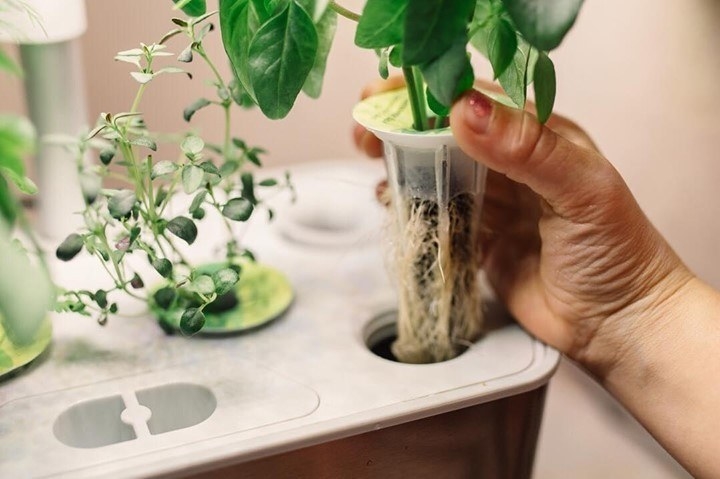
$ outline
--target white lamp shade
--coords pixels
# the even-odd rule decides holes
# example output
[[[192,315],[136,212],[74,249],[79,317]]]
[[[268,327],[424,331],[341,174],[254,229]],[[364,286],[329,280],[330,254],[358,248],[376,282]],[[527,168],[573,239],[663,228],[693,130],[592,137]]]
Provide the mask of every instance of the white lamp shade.
[[[62,42],[76,38],[83,34],[87,27],[86,13],[84,0],[24,0],[25,4],[30,8],[32,13],[11,9],[4,11],[0,11],[1,19],[4,24],[12,26],[8,29],[0,28],[0,41],[10,41],[25,44],[42,44]]]

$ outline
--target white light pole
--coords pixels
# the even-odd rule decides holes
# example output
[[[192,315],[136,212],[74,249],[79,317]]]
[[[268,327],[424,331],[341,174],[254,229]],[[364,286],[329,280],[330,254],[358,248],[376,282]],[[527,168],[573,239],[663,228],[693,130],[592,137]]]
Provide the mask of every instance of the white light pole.
[[[74,231],[81,218],[73,213],[81,211],[83,206],[74,155],[62,146],[42,142],[43,135],[62,134],[76,136],[87,127],[87,107],[80,45],[78,39],[86,29],[86,16],[84,0],[23,0],[38,15],[35,19],[26,12],[13,12],[5,18],[18,34],[18,38],[12,39],[20,42],[20,53],[25,76],[26,96],[30,118],[37,130],[39,141],[36,159],[37,182],[39,188],[37,230],[48,239],[61,238]]]

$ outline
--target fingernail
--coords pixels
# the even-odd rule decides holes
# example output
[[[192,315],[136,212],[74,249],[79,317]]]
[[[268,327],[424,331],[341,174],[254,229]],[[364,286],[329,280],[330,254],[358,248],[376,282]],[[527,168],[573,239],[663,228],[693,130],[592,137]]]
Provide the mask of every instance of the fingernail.
[[[493,107],[492,101],[486,95],[474,90],[468,94],[467,103],[465,110],[465,120],[470,128],[477,133],[485,133],[488,126]]]

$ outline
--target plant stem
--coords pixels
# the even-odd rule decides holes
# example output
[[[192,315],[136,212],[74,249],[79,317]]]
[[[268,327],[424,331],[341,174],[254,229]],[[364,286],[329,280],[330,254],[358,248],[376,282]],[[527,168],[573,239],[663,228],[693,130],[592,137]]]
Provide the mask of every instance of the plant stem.
[[[223,153],[223,157],[228,160],[230,151],[230,133],[231,115],[230,108],[233,101],[226,99],[220,104],[224,110],[225,126],[224,130]],[[226,91],[230,96],[230,91],[221,75],[214,64],[205,51],[201,43],[197,45],[196,50],[212,71],[217,80],[219,87]]]
[[[147,86],[147,83],[143,84],[141,84],[137,92],[135,97],[131,108],[130,113],[136,113],[145,90]],[[148,67],[149,69],[149,64]]]
[[[403,67],[402,69],[406,82],[406,86],[408,91],[413,119],[413,128],[418,131],[425,131],[429,129],[425,104],[426,103],[423,85],[421,76],[416,67]]]
[[[353,12],[338,4],[334,0],[329,3],[329,7],[332,9],[338,14],[352,21],[359,22],[361,15]]]

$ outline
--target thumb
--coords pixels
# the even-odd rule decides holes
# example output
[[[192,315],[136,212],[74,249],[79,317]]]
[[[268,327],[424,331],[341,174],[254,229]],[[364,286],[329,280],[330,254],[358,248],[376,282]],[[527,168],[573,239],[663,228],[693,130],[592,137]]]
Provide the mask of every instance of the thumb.
[[[607,191],[607,187],[615,189],[623,183],[619,175],[605,158],[596,151],[575,144],[539,123],[535,116],[525,111],[511,108],[494,101],[478,91],[473,90],[461,97],[453,107],[450,120],[453,133],[460,148],[477,161],[519,183],[525,184],[548,202],[557,214],[593,203],[592,195]]]

